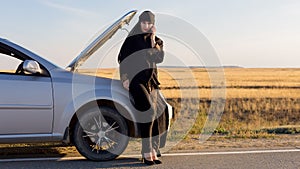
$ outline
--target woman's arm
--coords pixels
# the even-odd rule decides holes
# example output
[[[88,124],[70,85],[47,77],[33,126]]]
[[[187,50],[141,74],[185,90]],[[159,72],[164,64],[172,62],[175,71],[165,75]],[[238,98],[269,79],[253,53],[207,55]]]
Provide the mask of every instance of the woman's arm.
[[[159,38],[155,36],[155,43],[153,47],[149,49],[148,50],[148,58],[149,60],[154,62],[157,63],[161,63],[163,61],[164,57],[163,45],[163,41]]]
[[[119,70],[120,68],[120,79],[122,83],[122,85],[125,89],[129,90],[129,84],[130,82],[128,76],[128,68],[126,68],[127,65],[123,61],[132,53],[133,49],[131,40],[132,41],[130,37],[127,37],[124,42],[120,50],[120,52],[118,56],[118,62],[120,65]]]

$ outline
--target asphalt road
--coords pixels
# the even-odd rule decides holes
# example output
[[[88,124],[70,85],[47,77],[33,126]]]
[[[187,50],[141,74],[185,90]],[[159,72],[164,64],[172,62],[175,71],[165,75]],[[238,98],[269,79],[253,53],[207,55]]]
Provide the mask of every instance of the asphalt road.
[[[0,160],[0,169],[12,168],[15,169],[21,168],[32,169],[66,169],[70,168],[74,169],[85,168],[91,169],[104,168],[157,168],[164,169],[177,168],[181,169],[206,168],[215,168],[230,169],[235,168],[239,169],[248,168],[258,168],[262,169],[266,168],[268,169],[272,168],[281,169],[281,168],[288,169],[300,169],[300,149],[289,149],[287,150],[266,150],[252,151],[220,152],[183,153],[173,154],[163,154],[162,160],[163,164],[151,166],[147,166],[141,163],[138,156],[123,156],[115,160],[106,162],[96,162],[88,161],[81,157],[59,158],[55,158],[11,159],[4,159]]]

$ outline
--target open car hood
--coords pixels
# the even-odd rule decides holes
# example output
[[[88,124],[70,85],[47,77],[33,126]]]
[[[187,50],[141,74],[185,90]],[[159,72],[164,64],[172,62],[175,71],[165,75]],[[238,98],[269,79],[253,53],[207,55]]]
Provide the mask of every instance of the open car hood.
[[[73,71],[77,69],[80,66],[96,51],[106,42],[120,29],[126,24],[128,24],[137,12],[137,10],[134,10],[129,12],[123,16],[115,22],[109,27],[101,34],[92,41],[92,43],[87,46],[68,66],[67,69]]]

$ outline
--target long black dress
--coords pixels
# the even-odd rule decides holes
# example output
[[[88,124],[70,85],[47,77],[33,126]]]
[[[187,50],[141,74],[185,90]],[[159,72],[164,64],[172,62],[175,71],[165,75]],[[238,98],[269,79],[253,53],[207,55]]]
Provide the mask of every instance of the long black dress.
[[[122,46],[119,54],[118,61],[120,64],[120,76],[123,81],[127,79],[130,81],[129,92],[133,99],[132,103],[137,110],[140,111],[140,116],[145,120],[140,121],[141,125],[142,147],[142,153],[150,153],[153,147],[157,151],[159,151],[160,143],[160,130],[159,123],[157,119],[159,115],[163,114],[163,112],[158,112],[158,110],[164,111],[164,109],[158,109],[156,104],[157,100],[157,91],[159,87],[158,75],[157,68],[156,64],[162,62],[164,58],[163,41],[157,37],[155,37],[156,44],[155,47],[152,47],[151,42],[151,33],[144,33],[128,36]]]

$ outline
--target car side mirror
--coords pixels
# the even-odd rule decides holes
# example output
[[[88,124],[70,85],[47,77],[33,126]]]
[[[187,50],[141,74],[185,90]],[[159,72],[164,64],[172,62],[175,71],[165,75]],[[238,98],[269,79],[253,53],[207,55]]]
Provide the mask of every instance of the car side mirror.
[[[38,63],[39,62],[37,62],[33,60],[25,60],[23,64],[23,70],[30,73],[34,74],[39,73],[39,75],[42,71]]]

